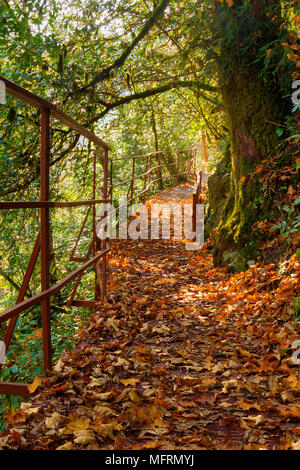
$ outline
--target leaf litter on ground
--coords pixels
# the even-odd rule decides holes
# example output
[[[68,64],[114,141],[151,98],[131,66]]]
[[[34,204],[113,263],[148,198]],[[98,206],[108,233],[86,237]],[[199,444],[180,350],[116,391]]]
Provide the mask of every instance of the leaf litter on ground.
[[[113,241],[109,262],[110,275],[107,298],[79,331],[76,349],[64,353],[29,403],[24,402],[18,410],[9,412],[6,417],[8,427],[0,436],[0,449],[58,449],[62,450],[85,449],[124,449],[128,450],[151,449],[300,449],[300,367],[292,361],[292,343],[300,337],[300,324],[293,320],[293,300],[299,293],[299,262],[295,255],[278,271],[273,264],[254,264],[247,271],[233,275],[226,269],[213,267],[211,254],[205,250],[187,251],[182,241],[161,240]],[[188,201],[180,192],[181,203]],[[160,201],[156,195],[151,202]]]

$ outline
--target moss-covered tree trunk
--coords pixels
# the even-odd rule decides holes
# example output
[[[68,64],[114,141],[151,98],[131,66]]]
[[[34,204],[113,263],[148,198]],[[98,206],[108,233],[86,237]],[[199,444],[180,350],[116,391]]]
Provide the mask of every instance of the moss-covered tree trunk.
[[[233,28],[232,36],[223,35],[218,62],[219,84],[223,99],[224,107],[231,144],[231,165],[230,192],[217,233],[214,260],[216,265],[229,265],[238,270],[246,267],[246,261],[255,256],[255,243],[252,238],[251,229],[253,222],[258,218],[256,199],[259,195],[259,189],[247,176],[263,160],[269,158],[277,152],[279,143],[274,123],[282,123],[287,111],[288,100],[283,98],[278,76],[270,71],[262,74],[262,68],[265,62],[265,54],[270,54],[269,45],[278,40],[281,26],[279,1],[257,0],[250,2],[239,0],[231,8],[221,5],[217,8],[219,15],[226,14],[226,23],[220,22],[220,15],[216,27]],[[267,214],[269,209],[266,201],[264,208]]]

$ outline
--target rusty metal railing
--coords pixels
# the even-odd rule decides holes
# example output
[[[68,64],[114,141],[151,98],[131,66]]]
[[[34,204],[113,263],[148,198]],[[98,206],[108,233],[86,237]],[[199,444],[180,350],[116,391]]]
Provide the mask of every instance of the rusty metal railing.
[[[22,209],[33,208],[40,210],[40,230],[35,242],[16,302],[14,306],[0,313],[0,324],[9,321],[4,341],[7,350],[9,346],[19,315],[34,306],[41,304],[42,324],[43,361],[45,376],[52,368],[51,323],[50,308],[50,299],[71,282],[75,280],[75,284],[67,304],[69,306],[97,308],[100,300],[105,296],[107,275],[106,256],[110,249],[106,240],[101,240],[97,235],[97,220],[96,205],[100,203],[107,204],[112,202],[114,189],[124,186],[128,197],[126,205],[136,199],[145,200],[151,194],[151,186],[158,182],[157,190],[162,189],[162,182],[166,179],[172,179],[177,185],[182,177],[189,180],[196,175],[197,148],[184,150],[155,152],[144,155],[129,156],[112,159],[108,156],[110,148],[106,143],[51,103],[35,95],[0,76],[0,79],[5,83],[7,93],[40,110],[41,114],[40,129],[40,199],[36,201],[0,201],[0,210]],[[89,200],[58,202],[49,200],[50,188],[49,174],[50,164],[50,121],[51,117],[88,139],[95,147],[93,162],[93,198]],[[49,209],[54,208],[67,208],[87,206],[87,212],[69,260],[82,263],[79,267],[70,273],[54,285],[50,287],[50,226]],[[95,300],[79,300],[75,298],[82,277],[87,269],[93,265],[95,269]],[[90,244],[85,257],[76,256],[76,250],[90,214],[94,217]],[[26,293],[36,265],[39,253],[41,262],[41,292],[25,300]],[[0,382],[0,394],[8,394],[24,396],[31,396],[28,384]],[[126,181],[114,181],[117,175],[114,169],[114,162],[127,161],[131,164],[129,168],[131,176]],[[102,199],[96,199],[96,189],[97,177],[96,165],[98,157],[102,160],[103,176]],[[142,174],[137,172],[137,159],[144,159]],[[136,192],[136,182],[142,178],[142,183]],[[201,181],[197,191],[195,201],[201,192]],[[207,155],[203,139],[205,162],[207,162]],[[107,217],[108,213],[104,211],[103,218]],[[168,169],[169,173],[164,173]]]
[[[197,175],[196,186],[195,191],[192,195],[192,229],[194,233],[196,232],[197,214],[197,205],[201,203],[201,199],[202,183],[203,174],[202,169]]]
[[[158,182],[157,190],[162,190],[161,184],[164,180],[169,179],[173,180],[174,184],[179,184],[179,176],[189,179],[196,175],[196,170],[197,148],[191,149],[177,150],[172,152],[171,150],[154,152],[148,154],[129,156],[117,158],[111,160],[111,167],[110,174],[116,176],[113,166],[114,162],[128,161],[132,163],[130,169],[131,177],[125,180],[116,182],[111,177],[109,188],[109,196],[113,198],[113,190],[124,185],[127,196],[126,204],[128,204],[136,199],[143,201],[150,197],[151,191],[151,186]],[[143,159],[143,172],[137,174],[136,163],[137,159]],[[143,179],[143,189],[136,192],[135,183],[139,179]],[[164,170],[174,166],[174,172],[164,173]],[[172,161],[168,163],[162,161],[163,156]],[[187,157],[185,160],[180,158],[185,153]],[[156,160],[154,165],[154,160]]]
[[[96,308],[101,297],[105,295],[106,277],[106,255],[109,249],[105,240],[98,239],[96,232],[96,205],[100,203],[107,203],[111,200],[108,195],[108,182],[109,146],[99,138],[52,104],[4,78],[0,77],[1,81],[5,83],[7,93],[40,110],[41,114],[40,129],[40,201],[0,201],[0,210],[35,208],[40,210],[40,230],[34,245],[15,305],[7,310],[0,313],[0,324],[9,321],[4,341],[7,352],[19,315],[26,312],[29,308],[41,304],[43,356],[44,373],[47,375],[52,366],[51,322],[50,307],[50,299],[71,281],[76,280],[68,305]],[[93,162],[93,199],[87,200],[63,202],[49,201],[50,137],[50,121],[51,117],[88,139],[95,147]],[[49,212],[50,208],[80,207],[81,206],[88,206],[88,212],[70,258],[71,261],[82,262],[80,266],[54,285],[50,287],[50,225]],[[76,300],[75,296],[82,276],[89,266],[95,266],[95,301],[81,300]],[[90,246],[85,257],[78,257],[74,256],[84,226],[91,209],[93,214],[93,227]],[[24,300],[39,254],[41,265],[41,292],[29,298]],[[25,396],[31,395],[27,384],[0,382],[0,394],[9,394]],[[102,159],[103,173],[103,190],[101,199],[96,199],[96,163],[98,158]]]

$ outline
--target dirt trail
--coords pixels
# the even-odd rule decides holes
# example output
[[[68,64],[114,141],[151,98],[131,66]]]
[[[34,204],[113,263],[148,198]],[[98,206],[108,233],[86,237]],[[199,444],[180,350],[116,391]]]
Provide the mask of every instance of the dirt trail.
[[[129,241],[113,241],[110,262],[111,278],[109,282],[107,302],[91,316],[87,325],[79,331],[77,347],[59,360],[52,374],[45,382],[32,402],[23,404],[20,410],[8,416],[9,428],[0,440],[0,447],[31,449],[230,449],[300,448],[299,366],[291,361],[292,350],[283,351],[298,337],[298,323],[292,321],[289,309],[297,287],[296,278],[297,264],[294,257],[278,275],[273,266],[253,266],[245,273],[230,275],[226,270],[213,267],[211,255],[204,251],[190,252],[181,241],[151,240]],[[178,190],[178,200],[187,201],[190,197],[190,189]],[[174,199],[174,194],[165,191],[160,199],[156,196],[152,201]]]

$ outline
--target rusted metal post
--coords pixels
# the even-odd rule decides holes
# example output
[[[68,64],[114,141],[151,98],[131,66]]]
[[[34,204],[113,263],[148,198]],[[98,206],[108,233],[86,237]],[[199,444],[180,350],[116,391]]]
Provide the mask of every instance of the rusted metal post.
[[[41,141],[40,164],[40,201],[49,201],[49,170],[50,148],[50,110],[47,108],[42,108],[41,113]],[[40,209],[40,222],[41,226],[40,231],[41,274],[41,290],[44,291],[48,289],[50,285],[49,266],[50,261],[49,244],[50,233],[49,212],[49,207],[44,207]],[[50,298],[47,298],[41,301],[43,338],[43,350],[44,372],[47,375],[47,370],[51,370],[52,366],[51,328]]]
[[[197,182],[196,191],[192,196],[192,228],[193,232],[196,232],[196,227],[197,229],[196,222],[197,206],[201,201],[202,178],[202,171],[200,171],[197,176]],[[193,240],[194,242],[195,240],[195,236]]]
[[[103,199],[106,200],[107,198],[108,175],[108,149],[105,149],[104,154],[103,171],[104,169],[103,188]],[[101,295],[104,300],[106,293],[107,270],[107,265],[106,254],[104,254],[102,258],[102,291]],[[105,238],[102,242],[102,250],[106,250],[107,244],[106,240]],[[107,205],[105,202],[104,207],[104,218],[107,218]]]
[[[134,185],[135,169],[135,160],[137,159],[133,158],[132,163],[132,177],[131,181],[130,194],[131,200],[133,199],[134,191]]]
[[[158,183],[158,187],[160,190],[163,189],[162,174],[162,160],[161,155],[162,157],[162,152],[159,152],[158,157],[158,179],[159,177]]]
[[[151,180],[152,168],[152,155],[150,155],[149,158],[149,167],[148,184],[148,200],[150,197]]]
[[[147,178],[147,174],[145,174],[144,179],[144,186],[143,201],[145,204],[146,198],[146,194]],[[149,160],[148,155],[146,158],[145,173],[148,171],[149,167]]]
[[[199,174],[199,204],[201,199],[202,183],[202,169]]]
[[[195,232],[196,230],[196,213],[197,199],[197,195],[195,192],[192,196],[192,231]]]
[[[96,206],[94,203],[93,208],[93,232],[92,237],[93,235],[92,244],[92,255],[95,256],[96,252],[101,250],[101,242],[98,238],[96,232]],[[95,201],[96,198],[96,186],[97,170],[96,166],[97,162],[97,152],[94,152],[93,165],[93,196],[92,196]],[[101,293],[98,276],[97,269],[95,269],[95,300],[100,300],[101,294]],[[78,286],[80,281],[78,279],[78,283],[77,288]]]
[[[204,134],[202,136],[202,141],[203,149],[204,159],[206,171],[208,171],[208,158],[206,144],[206,138]]]
[[[95,255],[96,251],[96,206],[94,203],[93,208],[93,242],[94,240],[93,247],[93,256]],[[96,152],[94,152],[93,163],[93,193],[92,197],[94,201],[96,198]]]
[[[110,200],[112,204],[113,188],[113,161],[114,160],[110,159],[110,191],[109,196],[110,194]]]

